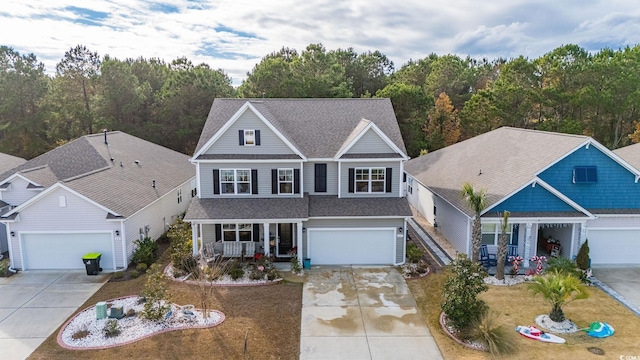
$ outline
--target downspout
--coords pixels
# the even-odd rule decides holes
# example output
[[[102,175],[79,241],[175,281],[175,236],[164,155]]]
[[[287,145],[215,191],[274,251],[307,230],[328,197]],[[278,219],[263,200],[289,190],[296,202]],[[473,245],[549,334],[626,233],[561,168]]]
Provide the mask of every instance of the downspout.
[[[471,218],[467,216],[467,230],[466,243],[467,255],[470,255],[471,251],[472,252],[470,240],[471,234]]]
[[[126,239],[125,222],[121,220],[121,230],[120,228],[121,236],[121,240],[123,252],[122,257],[123,255],[122,261],[123,259],[123,268],[126,269],[128,264],[127,263],[127,256]]]

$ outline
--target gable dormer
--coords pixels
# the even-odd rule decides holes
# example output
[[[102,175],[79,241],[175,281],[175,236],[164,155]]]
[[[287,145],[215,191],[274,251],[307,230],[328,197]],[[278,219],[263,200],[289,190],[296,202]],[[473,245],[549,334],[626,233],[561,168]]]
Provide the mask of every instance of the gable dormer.
[[[205,158],[211,159],[218,157],[222,158],[225,155],[284,155],[301,158],[304,157],[273,124],[248,101],[229,119],[196,155],[196,158],[201,155]]]
[[[372,122],[366,119],[362,119],[345,141],[336,156],[336,158],[361,157],[366,154],[372,155],[376,158],[380,157],[397,158],[401,158],[408,159],[405,153],[401,150]]]
[[[21,204],[42,192],[44,188],[43,186],[32,181],[19,174],[14,174],[3,182],[0,186],[1,196],[0,194],[0,199],[11,206],[17,206]]]

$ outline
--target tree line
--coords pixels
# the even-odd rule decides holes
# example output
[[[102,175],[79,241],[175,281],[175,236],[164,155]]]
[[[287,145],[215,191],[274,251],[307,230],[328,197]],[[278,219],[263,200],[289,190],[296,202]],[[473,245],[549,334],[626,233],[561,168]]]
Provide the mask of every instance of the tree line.
[[[158,58],[117,59],[106,55],[102,57],[81,45],[67,51],[57,65],[55,75],[47,76],[43,64],[32,54],[24,55],[6,46],[0,47],[0,151],[26,158],[31,158],[84,134],[95,133],[103,129],[120,130],[188,154],[193,152],[213,99],[217,97],[302,97],[387,97],[391,99],[409,155],[413,157],[504,126],[590,135],[611,149],[640,141],[640,46],[615,50],[605,49],[592,54],[577,45],[561,46],[538,58],[488,59],[431,54],[422,59],[409,61],[396,70],[392,61],[379,51],[358,53],[351,48],[328,50],[321,44],[309,44],[302,52],[286,47],[267,55],[249,72],[241,85],[235,90],[227,73],[204,64],[195,65],[185,57],[168,62]]]

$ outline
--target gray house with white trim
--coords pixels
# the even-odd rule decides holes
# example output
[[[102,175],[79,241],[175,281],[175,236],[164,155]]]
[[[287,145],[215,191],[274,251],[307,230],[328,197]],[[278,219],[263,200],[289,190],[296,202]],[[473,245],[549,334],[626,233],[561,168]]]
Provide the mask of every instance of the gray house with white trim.
[[[213,243],[220,249],[223,242],[256,242],[257,251],[287,258],[291,250],[295,248],[300,258],[310,258],[312,264],[402,264],[405,258],[405,220],[412,215],[401,186],[404,162],[408,159],[390,99],[215,99],[192,160],[197,169],[197,197],[193,200],[185,217],[194,229],[194,254],[199,251],[198,244]]]
[[[195,188],[194,166],[188,160],[188,156],[119,131],[84,136],[52,150],[0,175],[0,199],[11,206],[11,210],[2,215],[0,222],[5,223],[12,268],[25,270],[38,269],[84,269],[81,257],[88,252],[102,252],[101,267],[107,270],[126,268],[134,252],[134,241],[146,236],[156,239],[166,231],[169,224],[188,207]]]
[[[8,171],[26,162],[26,160],[21,158],[6,154],[0,152],[0,174]],[[6,228],[4,224],[0,224],[0,255],[8,251],[8,243],[6,233]],[[11,209],[11,205],[1,200],[2,199],[0,196],[0,215],[4,214]]]

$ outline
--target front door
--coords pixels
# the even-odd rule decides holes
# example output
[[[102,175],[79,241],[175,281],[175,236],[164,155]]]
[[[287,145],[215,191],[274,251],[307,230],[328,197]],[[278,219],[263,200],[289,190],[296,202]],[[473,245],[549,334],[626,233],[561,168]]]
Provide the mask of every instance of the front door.
[[[287,255],[292,248],[293,240],[292,230],[293,224],[291,223],[279,223],[278,226],[278,234],[279,238],[278,247],[278,255]]]

